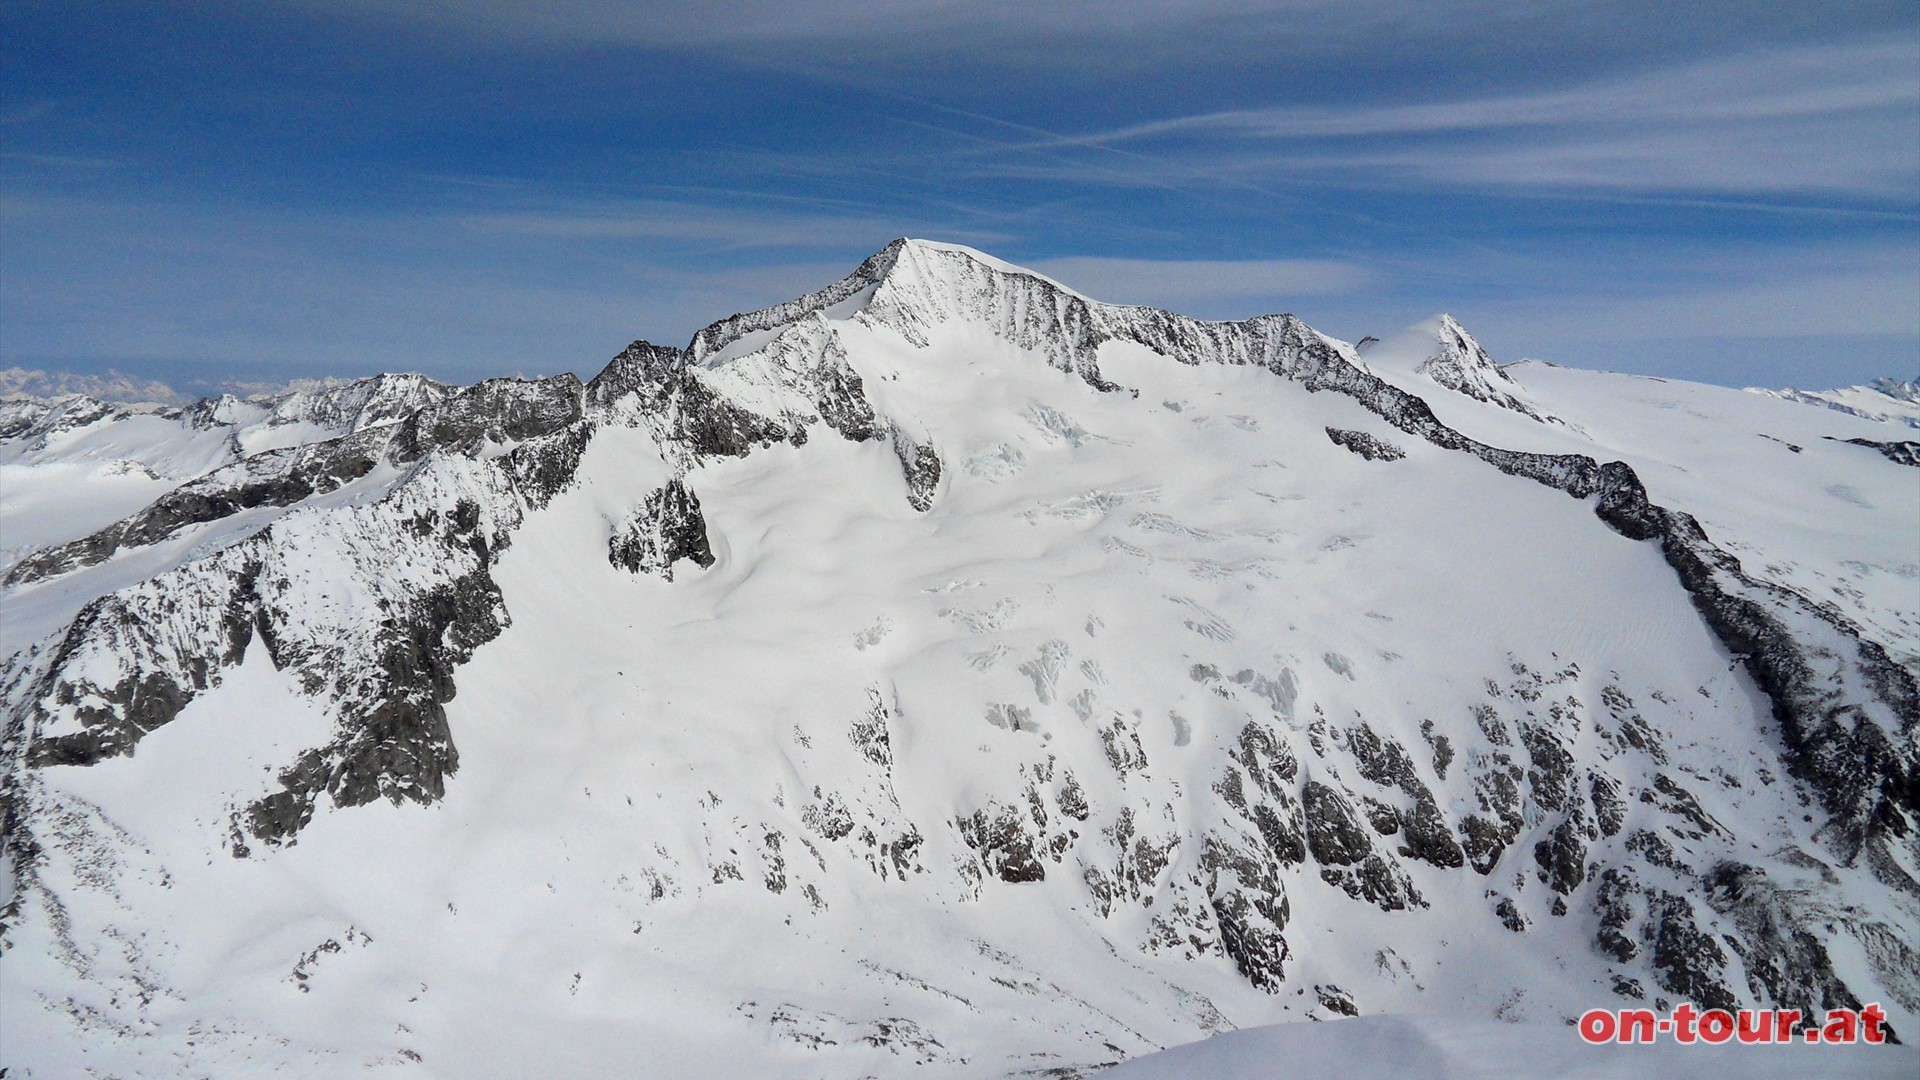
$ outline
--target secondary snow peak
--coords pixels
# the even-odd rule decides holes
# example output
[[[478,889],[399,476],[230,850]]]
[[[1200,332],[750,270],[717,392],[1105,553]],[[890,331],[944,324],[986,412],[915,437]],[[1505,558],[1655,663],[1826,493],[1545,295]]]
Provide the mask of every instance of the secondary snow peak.
[[[1413,325],[1383,341],[1373,343],[1360,354],[1368,366],[1391,378],[1413,378],[1545,422],[1562,422],[1527,400],[1525,389],[1490,356],[1477,340],[1451,314],[1441,313]]]

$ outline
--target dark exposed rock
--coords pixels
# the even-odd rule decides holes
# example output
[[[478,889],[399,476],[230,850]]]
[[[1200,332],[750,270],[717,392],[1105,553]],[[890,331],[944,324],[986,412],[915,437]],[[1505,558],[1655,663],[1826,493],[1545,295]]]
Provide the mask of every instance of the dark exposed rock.
[[[1473,775],[1473,789],[1481,810],[1491,815],[1498,846],[1503,847],[1513,842],[1525,824],[1522,808],[1521,781],[1526,772],[1502,751],[1489,755],[1488,768]]]
[[[1811,1018],[1834,1008],[1860,1009],[1860,1001],[1834,970],[1832,960],[1823,944],[1806,929],[1807,913],[1795,911],[1795,898],[1769,881],[1763,872],[1754,867],[1728,862],[1715,866],[1705,877],[1707,903],[1718,913],[1731,920],[1740,933],[1727,939],[1740,957],[1753,995],[1778,1007],[1795,1008]]]
[[[1521,738],[1531,760],[1527,775],[1532,798],[1548,811],[1562,811],[1578,798],[1574,791],[1575,774],[1573,757],[1553,731],[1543,724],[1527,723],[1521,725]]]
[[[1057,798],[1057,804],[1064,815],[1079,821],[1086,821],[1090,813],[1090,808],[1083,790],[1070,772],[1064,775],[1062,786]]]
[[[1491,874],[1505,850],[1515,835],[1490,819],[1477,815],[1469,815],[1461,820],[1462,846],[1466,859],[1475,871],[1483,875]]]
[[[1399,832],[1401,827],[1400,814],[1396,808],[1379,800],[1362,796],[1361,801],[1362,813],[1375,832],[1382,836],[1389,836]]]
[[[1446,735],[1435,733],[1433,721],[1429,719],[1421,721],[1421,730],[1433,753],[1433,762],[1436,774],[1442,781],[1446,779],[1449,767],[1454,757],[1451,741]]]
[[[1668,893],[1659,893],[1650,903],[1648,916],[1652,926],[1652,962],[1660,985],[1703,1008],[1736,1009],[1740,1002],[1721,978],[1728,959],[1717,940],[1696,925],[1692,906],[1686,898]]]
[[[1230,755],[1244,767],[1257,788],[1269,798],[1281,798],[1298,775],[1298,764],[1289,745],[1274,738],[1270,729],[1260,724],[1250,722],[1242,728],[1236,749]]]
[[[1314,994],[1322,1007],[1333,1013],[1351,1017],[1360,1015],[1360,1011],[1354,1002],[1352,995],[1338,986],[1330,984],[1316,984],[1313,988]]]
[[[908,486],[908,502],[915,510],[923,513],[931,509],[935,492],[941,479],[942,469],[940,458],[931,446],[897,442],[896,447]]]
[[[1465,859],[1463,850],[1436,804],[1430,798],[1416,802],[1412,810],[1401,815],[1405,834],[1401,853],[1445,869],[1461,868]]]
[[[1316,781],[1307,781],[1302,792],[1302,804],[1308,848],[1317,862],[1328,865],[1347,865],[1359,863],[1372,852],[1371,843],[1347,801],[1335,789]]]
[[[1597,772],[1590,774],[1590,791],[1591,801],[1600,832],[1603,837],[1611,837],[1619,833],[1624,826],[1627,808],[1616,785],[1606,776]]]
[[[675,479],[648,495],[634,517],[609,540],[609,560],[615,565],[636,573],[657,573],[672,581],[674,563],[685,558],[703,569],[711,566],[714,560],[698,498],[681,480]]]
[[[611,361],[586,387],[585,394],[589,409],[596,415],[644,422],[667,448],[679,448],[682,465],[721,458],[743,457],[754,450],[789,440],[793,433],[778,422],[758,416],[720,397],[690,370],[691,355],[681,350],[637,340]]]
[[[459,762],[443,706],[455,696],[454,669],[503,629],[504,609],[497,586],[483,569],[416,599],[404,618],[393,620],[382,632],[379,682],[385,693],[365,706],[349,706],[340,726],[342,733],[326,746],[306,754],[278,777],[282,789],[251,804],[245,814],[248,833],[271,843],[286,843],[309,821],[322,792],[338,807],[358,806],[384,798],[397,806],[404,800],[426,805],[444,796],[446,778],[456,772]]]
[[[1656,774],[1653,790],[1642,789],[1639,797],[1641,802],[1659,807],[1691,824],[1694,828],[1686,833],[1690,838],[1697,839],[1710,834],[1725,835],[1725,830],[1705,812],[1694,796],[1665,773]]]
[[[1547,883],[1554,892],[1562,896],[1570,895],[1584,881],[1586,851],[1576,821],[1568,818],[1562,822],[1547,839],[1536,843],[1533,854],[1539,867],[1540,880]]]
[[[1367,433],[1359,431],[1326,427],[1325,431],[1331,441],[1370,461],[1397,461],[1405,458],[1406,454],[1403,449]]]
[[[1254,986],[1270,993],[1278,993],[1284,984],[1284,968],[1290,952],[1287,942],[1277,926],[1250,902],[1243,893],[1234,892],[1213,898],[1212,907],[1218,925],[1222,950],[1233,960],[1238,971]]]
[[[828,840],[840,840],[852,833],[854,826],[853,818],[843,799],[837,792],[822,797],[817,786],[814,791],[816,801],[804,808],[802,812],[803,824]]]
[[[1637,829],[1628,835],[1625,848],[1649,864],[1671,870],[1683,877],[1691,877],[1695,869],[1679,859],[1671,844],[1661,834],[1645,829]]]
[[[1401,868],[1378,853],[1368,855],[1356,865],[1349,867],[1323,866],[1318,874],[1324,882],[1341,888],[1354,898],[1374,904],[1384,911],[1396,911],[1425,906],[1425,901]]]
[[[1411,758],[1400,744],[1389,737],[1384,738],[1363,724],[1355,726],[1348,733],[1348,744],[1363,777],[1373,783],[1390,788],[1396,788],[1414,796],[1427,790],[1418,778]]]
[[[1045,866],[1037,849],[1035,836],[1030,832],[1020,809],[991,805],[957,820],[956,825],[964,842],[979,855],[988,873],[1008,883],[1040,882],[1046,878]]]
[[[868,710],[862,717],[854,722],[849,734],[850,740],[865,759],[882,768],[890,769],[893,763],[891,741],[888,725],[890,714],[878,690],[870,688],[868,692],[870,701]]]
[[[515,488],[532,509],[544,507],[554,496],[571,485],[592,434],[590,425],[577,424],[549,434],[533,438],[514,447],[503,459],[504,467],[513,479]]]
[[[480,453],[488,443],[507,445],[554,433],[579,421],[583,415],[583,388],[576,376],[565,374],[551,378],[534,380],[510,378],[490,379],[465,388],[414,414],[401,429],[398,446],[401,460],[410,460],[433,450],[449,450],[470,455]]]
[[[1502,897],[1495,906],[1495,911],[1504,926],[1509,930],[1516,933],[1524,933],[1528,928],[1528,922],[1520,912],[1512,899],[1508,897]]]
[[[1132,772],[1145,768],[1148,762],[1135,725],[1122,715],[1115,714],[1108,724],[1099,729],[1099,734],[1108,762],[1115,772],[1123,777]]]
[[[1317,781],[1307,781],[1302,792],[1302,807],[1307,847],[1320,867],[1321,880],[1341,888],[1352,896],[1376,904],[1384,910],[1400,910],[1424,903],[1402,870],[1374,850],[1370,838],[1347,800],[1335,789]]]
[[[1872,449],[1896,464],[1916,467],[1920,467],[1920,441],[1904,440],[1879,441],[1857,437],[1844,440],[1835,440]]]
[[[1155,883],[1170,863],[1179,838],[1171,834],[1156,840],[1140,833],[1132,807],[1122,808],[1113,826],[1103,831],[1114,854],[1112,870],[1118,896],[1137,899],[1150,893]]]
[[[1297,865],[1305,860],[1307,852],[1302,828],[1297,811],[1289,799],[1283,802],[1279,810],[1264,802],[1253,805],[1250,816],[1272,859],[1280,866]]]
[[[1593,894],[1594,909],[1599,918],[1599,926],[1594,943],[1596,949],[1616,962],[1626,964],[1640,954],[1640,945],[1630,931],[1637,917],[1637,901],[1641,893],[1632,877],[1621,869],[1609,868],[1602,871]]]

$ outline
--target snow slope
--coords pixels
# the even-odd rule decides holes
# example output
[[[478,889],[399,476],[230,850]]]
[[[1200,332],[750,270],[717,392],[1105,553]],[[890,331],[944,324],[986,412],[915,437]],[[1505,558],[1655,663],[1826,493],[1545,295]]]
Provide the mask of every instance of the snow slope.
[[[63,522],[13,550],[4,588],[6,909],[0,993],[8,1063],[23,1075],[609,1075],[1074,1075],[1223,1031],[1309,1018],[1411,1011],[1556,1025],[1595,1004],[1884,1004],[1896,1031],[1920,1030],[1914,569],[1897,542],[1920,518],[1907,466],[1839,437],[1898,441],[1890,425],[1735,391],[1539,368],[1502,372],[1448,319],[1424,364],[1416,336],[1365,358],[1286,315],[1226,324],[1101,304],[967,248],[903,240],[818,294],[714,324],[683,351],[635,342],[593,379],[330,387],[339,409],[241,402],[33,423],[0,450],[27,477],[110,456],[154,471],[150,500],[49,482],[30,506]],[[1817,493],[1836,505],[1796,516],[1777,504]]]

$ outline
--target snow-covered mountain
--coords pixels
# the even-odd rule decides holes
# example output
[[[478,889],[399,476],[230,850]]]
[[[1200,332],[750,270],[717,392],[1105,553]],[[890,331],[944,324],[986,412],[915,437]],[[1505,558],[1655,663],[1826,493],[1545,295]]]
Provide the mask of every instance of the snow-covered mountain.
[[[20,1075],[612,1075],[957,1075],[1071,1075],[1234,1028],[1340,1015],[1417,1012],[1557,1024],[1595,1005],[1884,1005],[1896,1033],[1920,1031],[1920,497],[1907,430],[1894,423],[1722,388],[1532,365],[1500,367],[1449,317],[1360,353],[1284,314],[1225,324],[1106,304],[967,248],[900,240],[822,292],[709,326],[685,350],[634,342],[586,384],[570,376],[453,387],[396,375],[270,399],[137,409],[75,399],[0,412],[5,873],[4,1055]]]

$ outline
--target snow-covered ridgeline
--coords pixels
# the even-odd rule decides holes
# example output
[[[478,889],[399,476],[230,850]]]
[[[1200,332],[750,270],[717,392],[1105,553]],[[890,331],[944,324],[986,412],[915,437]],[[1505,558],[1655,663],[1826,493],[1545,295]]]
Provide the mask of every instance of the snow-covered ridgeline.
[[[1098,304],[1048,281],[953,246],[898,240],[837,285],[792,303],[724,321],[699,334],[687,353],[637,343],[598,376],[585,394],[599,422],[639,422],[673,453],[676,473],[777,442],[805,440],[806,428],[819,421],[853,441],[894,438],[921,510],[929,503],[941,469],[932,449],[895,436],[904,422],[878,418],[822,310],[864,292],[868,297],[852,318],[924,345],[929,328],[950,320],[967,320],[1103,390],[1120,389],[1099,373],[1099,346],[1125,340],[1189,364],[1257,365],[1314,389],[1346,393],[1402,430],[1595,503],[1601,519],[1630,537],[1657,540],[1709,622],[1772,698],[1794,761],[1823,794],[1848,857],[1871,834],[1914,812],[1916,696],[1911,678],[1838,614],[1778,587],[1759,587],[1686,516],[1649,504],[1632,469],[1579,456],[1527,454],[1486,446],[1441,424],[1422,400],[1379,379],[1292,316],[1268,316],[1240,323],[1210,323],[1155,310]],[[265,411],[266,423],[308,422],[357,432],[407,414],[409,423],[380,439],[341,439],[284,453],[264,453],[177,490],[138,515],[92,536],[21,563],[7,580],[18,585],[102,561],[126,544],[150,543],[256,505],[290,505],[371,471],[379,454],[398,466],[439,448],[473,456],[559,430],[581,415],[564,386],[497,380],[460,392],[451,408],[405,410],[416,402],[439,400],[445,388],[420,380],[378,379],[284,399]],[[234,621],[225,602],[175,608],[166,619],[128,618],[107,632],[95,616],[76,620],[67,637],[109,634],[109,654],[141,625],[198,624],[192,639],[220,647],[147,649],[159,671],[125,670],[111,685],[90,679],[84,691],[60,681],[77,641],[58,653],[34,698],[42,716],[62,715],[85,730],[112,730],[95,751],[78,751],[71,731],[35,759],[87,759],[101,752],[127,752],[140,733],[163,721],[243,649],[212,629]],[[215,400],[186,411],[196,424],[263,420],[232,400]],[[472,501],[495,527],[486,545],[505,543],[516,519],[497,494]],[[1484,354],[1448,319],[1436,361]],[[772,335],[755,349],[717,363],[696,362],[751,333]],[[543,490],[565,486],[569,464],[544,462]],[[1843,660],[1830,676],[1812,658],[1831,654]]]

